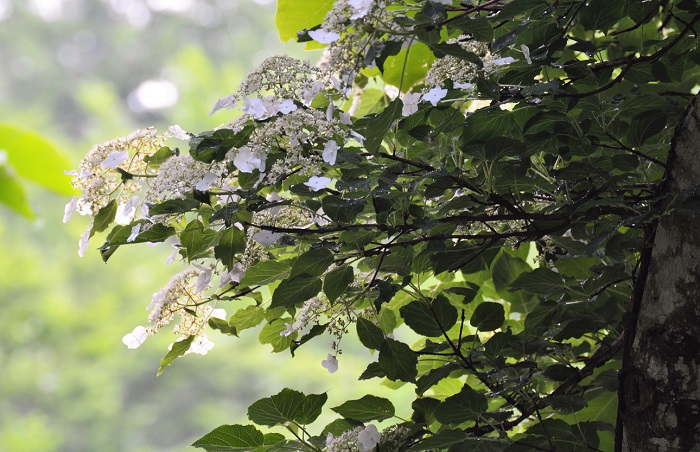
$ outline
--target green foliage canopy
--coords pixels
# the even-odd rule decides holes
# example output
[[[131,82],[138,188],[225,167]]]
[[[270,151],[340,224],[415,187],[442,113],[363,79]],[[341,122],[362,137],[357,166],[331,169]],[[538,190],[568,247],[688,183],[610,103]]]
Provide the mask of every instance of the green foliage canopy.
[[[373,450],[555,450],[610,450],[615,413],[607,408],[617,389],[614,376],[628,304],[649,225],[664,213],[661,195],[673,134],[698,80],[699,47],[693,29],[700,16],[696,2],[574,1],[401,2],[280,0],[277,23],[284,38],[296,30],[298,41],[329,45],[319,67],[283,56],[269,59],[213,109],[240,108],[244,115],[216,130],[193,134],[174,129],[162,136],[149,129],[99,147],[85,159],[73,184],[85,190],[76,207],[95,219],[81,242],[115,222],[100,250],[106,262],[122,245],[178,239],[178,258],[193,265],[154,297],[147,333],[126,335],[126,344],[134,348],[178,315],[181,337],[161,364],[161,370],[186,352],[205,353],[211,345],[202,330],[207,326],[229,336],[262,323],[260,340],[277,351],[294,350],[317,337],[330,334],[335,342],[323,366],[333,373],[338,367],[343,335],[357,334],[363,346],[378,352],[359,379],[383,378],[417,388],[410,419],[398,419],[390,401],[370,394],[332,409],[342,417],[322,429],[310,428],[326,400],[325,394],[306,395],[290,389],[252,404],[247,415],[255,425],[284,428],[287,436],[237,424],[219,427],[193,444],[207,450]],[[189,140],[189,155],[164,146],[170,135]],[[371,421],[397,420],[380,433]]]

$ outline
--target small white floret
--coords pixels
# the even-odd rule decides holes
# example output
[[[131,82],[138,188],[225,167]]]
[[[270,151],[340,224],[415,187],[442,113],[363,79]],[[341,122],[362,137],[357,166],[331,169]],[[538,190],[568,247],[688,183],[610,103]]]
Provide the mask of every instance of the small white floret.
[[[326,359],[322,361],[322,366],[327,369],[329,373],[333,374],[334,373],[338,370],[338,362],[336,357],[331,354],[328,354]]]
[[[438,87],[434,87],[429,91],[422,96],[422,99],[429,102],[434,106],[437,106],[438,102],[444,98],[447,94],[447,89],[442,88]]]
[[[102,167],[106,169],[117,169],[118,165],[129,159],[129,155],[128,151],[112,151],[103,161],[101,164]]]
[[[144,343],[148,336],[148,333],[145,327],[141,326],[137,326],[132,332],[127,334],[122,338],[122,342],[130,349],[135,349]]]
[[[313,40],[323,44],[329,44],[336,41],[340,38],[340,34],[333,32],[327,32],[320,29],[318,30],[313,30],[308,32],[308,34]]]
[[[328,177],[324,177],[312,176],[308,181],[303,184],[310,188],[310,189],[314,191],[318,191],[325,188],[330,184],[332,180]]]

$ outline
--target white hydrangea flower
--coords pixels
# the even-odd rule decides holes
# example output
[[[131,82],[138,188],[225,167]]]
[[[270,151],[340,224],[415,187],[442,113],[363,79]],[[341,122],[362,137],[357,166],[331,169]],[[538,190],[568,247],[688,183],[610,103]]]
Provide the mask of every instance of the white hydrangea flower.
[[[438,102],[445,97],[447,93],[447,89],[441,88],[436,86],[423,95],[422,99],[429,102],[434,106],[437,106]]]
[[[372,424],[368,424],[357,436],[358,446],[360,452],[367,452],[375,450],[375,447],[380,443],[381,435],[376,426]]]
[[[308,34],[313,40],[318,42],[322,44],[329,44],[336,41],[340,38],[340,34],[333,32],[327,32],[323,30],[319,29],[320,30],[313,30],[308,32]]]
[[[195,189],[199,191],[205,191],[209,189],[214,182],[219,176],[209,170],[204,175],[202,179],[198,181],[195,185]]]
[[[125,161],[130,157],[128,151],[112,151],[101,163],[102,168],[109,169],[117,169],[118,165]]]
[[[221,308],[216,308],[212,310],[210,314],[210,318],[216,318],[222,320],[227,320],[227,314],[225,309]]]
[[[264,117],[267,113],[267,109],[266,109],[262,99],[258,98],[249,99],[248,97],[243,97],[243,106],[241,107],[241,111],[252,116],[257,119]]]
[[[248,147],[244,146],[239,149],[235,156],[233,160],[234,165],[242,172],[247,173],[252,173],[256,169],[260,169],[262,163],[262,159]]]
[[[292,100],[288,99],[281,101],[277,106],[279,112],[286,115],[294,111],[298,108],[296,104]]]
[[[310,189],[314,191],[318,191],[325,188],[330,184],[332,180],[328,177],[324,177],[312,176],[308,181],[303,184],[310,188]]]
[[[172,133],[175,138],[182,140],[189,141],[190,137],[190,134],[184,130],[178,125],[173,125],[168,128],[170,133]]]
[[[73,212],[74,212],[77,204],[77,197],[73,196],[69,202],[65,205],[64,212],[63,223],[67,223],[71,217]]]
[[[365,17],[369,12],[369,11],[372,6],[374,0],[348,0],[348,4],[353,8],[353,13],[350,17],[351,20],[353,20]]]
[[[328,354],[326,359],[322,361],[322,366],[327,369],[329,373],[333,374],[334,373],[338,370],[338,361],[336,357],[331,354]]]
[[[530,55],[530,50],[528,46],[524,44],[522,44],[521,47],[522,52],[527,64],[531,65],[532,63],[532,61]]]
[[[493,60],[492,63],[493,65],[498,66],[508,65],[516,61],[513,57],[503,57],[505,58],[501,58]]]
[[[340,148],[337,143],[333,140],[329,140],[325,145],[322,154],[323,161],[330,164],[330,165],[334,165],[336,161],[337,157],[337,152]]]
[[[403,96],[402,101],[403,105],[402,110],[402,116],[410,116],[418,111],[418,104],[421,99],[422,95],[419,93],[407,93]]]
[[[287,337],[289,336],[296,331],[296,329],[293,324],[287,323],[285,323],[285,328],[286,329],[281,332],[280,331],[280,336]]]
[[[205,268],[197,265],[195,265],[203,271],[199,274],[195,284],[195,293],[200,293],[204,291],[208,288],[212,278],[212,270],[209,268]]]
[[[232,94],[230,94],[225,97],[217,100],[209,114],[209,116],[213,115],[217,111],[224,108],[232,108],[237,102],[235,96]]]
[[[130,243],[134,241],[138,236],[140,232],[141,228],[141,223],[140,223],[132,227],[129,237],[127,239],[127,243]]]
[[[127,334],[122,338],[122,342],[130,349],[135,349],[144,343],[148,336],[148,332],[146,328],[142,326],[137,326],[132,332]]]
[[[130,223],[135,215],[136,209],[139,203],[140,199],[138,196],[133,196],[125,203],[118,206],[115,218],[115,223],[122,225],[126,225]]]
[[[214,346],[215,344],[207,338],[206,334],[201,334],[203,335],[197,337],[192,343],[189,349],[185,354],[193,353],[202,355],[206,355]]]
[[[252,238],[262,246],[271,246],[275,244],[278,239],[282,237],[282,234],[272,232],[270,231],[265,230],[257,232]]]
[[[454,82],[452,86],[456,89],[463,89],[465,90],[470,89],[475,85],[472,83],[466,83],[458,82]]]
[[[237,262],[232,270],[221,274],[219,288],[221,288],[230,283],[235,282],[239,283],[245,275],[245,270],[240,262]]]
[[[83,257],[89,245],[90,239],[90,233],[92,228],[92,224],[90,224],[87,229],[81,236],[79,242],[79,249],[78,253],[80,257]]]

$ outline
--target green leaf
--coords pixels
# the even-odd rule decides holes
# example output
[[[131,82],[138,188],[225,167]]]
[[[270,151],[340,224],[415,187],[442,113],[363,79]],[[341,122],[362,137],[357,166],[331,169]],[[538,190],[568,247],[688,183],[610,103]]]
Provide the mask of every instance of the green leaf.
[[[6,124],[0,124],[0,150],[4,150],[7,154],[8,162],[18,177],[35,183],[42,187],[62,195],[72,195],[73,191],[70,185],[69,178],[65,176],[63,172],[72,166],[64,154],[50,142],[36,133]]]
[[[624,15],[624,2],[611,2],[608,0],[589,0],[579,13],[578,20],[583,27],[589,30],[600,30],[605,32],[610,27],[621,19]]]
[[[401,117],[401,102],[399,98],[396,98],[379,114],[373,117],[369,117],[369,120],[364,123],[364,129],[358,132],[365,137],[364,146],[370,153],[378,153],[384,139],[396,120]],[[328,213],[324,204],[324,212]]]
[[[29,204],[25,194],[25,190],[16,178],[12,177],[5,167],[0,166],[0,202],[31,221],[35,218],[34,213]]]
[[[352,223],[358,215],[363,212],[366,202],[364,199],[360,198],[354,199],[346,199],[333,195],[323,197],[322,202],[322,206],[325,214],[335,222],[344,223]]]
[[[429,44],[429,46],[437,58],[442,58],[447,55],[471,62],[480,68],[484,65],[481,60],[475,53],[465,50],[460,44],[437,43],[439,44]]]
[[[180,236],[180,244],[186,249],[188,261],[192,261],[198,257],[204,252],[208,250],[211,245],[215,242],[218,234],[216,231],[206,228],[204,226],[197,218],[189,223],[181,233]]]
[[[220,451],[228,451],[249,450],[254,448],[263,446],[264,442],[264,435],[252,425],[222,425],[204,436],[193,443],[192,446],[205,449],[207,452]]]
[[[556,302],[551,300],[544,300],[537,305],[527,316],[525,320],[525,333],[537,335],[548,328],[552,322],[554,316],[560,308]]]
[[[374,378],[382,378],[386,377],[385,373],[380,367],[378,362],[371,362],[363,372],[357,380],[366,380]]]
[[[462,15],[457,21],[453,21],[449,26],[458,28],[466,34],[470,34],[477,40],[482,42],[491,43],[494,37],[494,31],[489,22],[485,17],[481,16],[470,18],[466,15]]]
[[[150,165],[160,165],[175,154],[168,146],[163,146],[157,151],[153,154],[149,156],[144,156],[143,160]]]
[[[333,254],[326,248],[319,248],[315,249],[312,249],[299,256],[293,263],[289,277],[294,279],[297,275],[314,276],[318,277],[323,274],[330,266],[333,262]]]
[[[356,325],[357,333],[361,343],[366,347],[370,349],[379,350],[385,339],[385,336],[382,330],[371,322],[359,316]]]
[[[116,215],[117,209],[117,202],[114,198],[105,206],[101,208],[95,216],[92,228],[90,232],[90,238],[97,232],[101,232],[105,230],[114,220]]]
[[[443,424],[460,424],[467,421],[473,421],[479,419],[482,413],[488,409],[488,402],[485,396],[476,392],[468,386],[464,385],[460,392],[444,400],[435,410],[435,416],[437,420]]]
[[[253,266],[246,270],[246,272],[240,283],[242,286],[265,285],[269,284],[273,282],[287,278],[291,269],[289,262],[285,261],[265,260],[257,263]]]
[[[160,367],[156,376],[160,376],[162,374],[166,367],[170,366],[177,358],[185,354],[189,349],[196,336],[192,335],[193,336],[189,336],[185,339],[174,342],[170,351],[166,355],[160,362]]]
[[[321,413],[328,397],[326,392],[319,394],[314,394],[306,395],[303,403],[301,412],[295,420],[300,424],[305,425],[313,423]]]
[[[290,279],[286,279],[281,282],[273,294],[270,308],[281,307],[288,307],[303,303],[305,301],[317,295],[322,290],[322,280],[317,276],[300,275]]]
[[[276,319],[264,325],[259,334],[258,339],[263,344],[269,344],[273,346],[272,353],[278,353],[283,351],[291,346],[295,333],[288,336],[281,335],[282,332],[286,330],[286,327],[284,319]]]
[[[422,440],[410,448],[411,451],[420,451],[436,449],[441,450],[447,449],[450,445],[458,443],[468,438],[468,436],[463,430],[447,429],[439,432]]]
[[[563,283],[562,278],[559,274],[546,268],[541,267],[527,273],[523,273],[511,284],[511,288],[524,290],[529,293],[536,295],[555,295],[563,293],[566,289]]]
[[[407,49],[402,49],[397,55],[388,57],[384,64],[384,70],[382,74],[382,79],[388,84],[399,87],[401,91],[406,92],[411,88],[423,80],[428,70],[436,58],[428,46],[420,42],[416,42]]]
[[[236,332],[239,333],[245,329],[255,327],[261,323],[264,319],[264,308],[255,305],[251,305],[238,310],[233,314],[229,320],[229,325],[235,328]]]
[[[378,362],[381,368],[389,379],[393,381],[399,380],[407,382],[415,382],[417,374],[417,354],[410,349],[406,344],[387,337],[379,349],[379,355]]]
[[[337,407],[331,408],[333,411],[348,419],[353,419],[361,422],[380,421],[391,418],[395,413],[395,409],[392,403],[387,399],[371,395],[366,395],[359,399],[348,401]]]
[[[649,138],[659,133],[665,129],[668,116],[666,111],[658,109],[653,109],[642,112],[635,116],[630,123],[630,127],[627,133],[627,137],[631,144],[636,147],[641,146]]]
[[[454,371],[462,369],[462,367],[455,363],[447,363],[438,368],[433,369],[423,376],[418,379],[416,385],[416,393],[421,396],[425,391],[450,375]]]
[[[502,304],[494,302],[484,302],[477,306],[470,320],[470,324],[480,331],[492,331],[501,327],[501,326],[505,320],[505,312]]]
[[[155,205],[149,209],[149,215],[161,215],[182,214],[196,209],[202,204],[199,201],[189,198],[183,199],[171,199]]]
[[[276,24],[279,35],[282,42],[286,42],[297,37],[297,33],[305,29],[312,28],[322,23],[326,14],[334,4],[334,0],[306,0],[302,1],[294,0],[278,0],[276,12]]]
[[[526,262],[521,259],[512,256],[507,253],[502,253],[495,261],[492,267],[492,274],[494,285],[497,291],[501,291],[506,290],[515,279],[522,273],[531,271],[532,269]]]
[[[247,239],[245,232],[234,226],[223,230],[220,233],[218,245],[215,246],[214,251],[215,257],[221,261],[229,270],[233,270],[236,262],[236,256],[244,252],[245,250]]]
[[[280,393],[273,396],[261,399],[253,403],[248,409],[248,418],[257,425],[273,426],[290,422],[300,422],[300,418],[304,417],[304,405],[307,397],[302,393],[285,387]]]
[[[328,299],[331,303],[335,302],[347,289],[354,280],[354,272],[352,266],[341,266],[327,273],[324,277],[323,290]]]
[[[456,322],[458,317],[458,312],[444,296],[438,296],[429,304],[423,301],[419,300],[414,301],[400,308],[401,316],[409,327],[418,334],[429,337],[435,337],[442,336],[444,332],[448,331]]]
[[[458,444],[454,444],[450,447],[449,452],[501,452],[507,450],[512,443],[508,441],[504,441],[494,438],[482,437],[484,438],[468,438]]]
[[[316,324],[305,334],[298,340],[292,342],[290,349],[292,356],[295,356],[295,352],[298,348],[312,339],[323,334],[326,330],[329,324]]]

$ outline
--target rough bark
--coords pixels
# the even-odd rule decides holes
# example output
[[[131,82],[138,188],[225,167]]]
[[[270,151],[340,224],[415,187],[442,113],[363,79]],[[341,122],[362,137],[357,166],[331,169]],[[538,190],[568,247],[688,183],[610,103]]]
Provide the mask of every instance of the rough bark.
[[[621,380],[620,414],[622,438],[618,438],[618,449],[631,452],[648,451],[700,451],[700,213],[694,213],[686,209],[680,209],[662,218],[657,225],[646,280],[637,313],[636,328],[632,328]],[[669,168],[669,178],[665,187],[668,200],[677,199],[677,195],[700,186],[700,103],[697,98],[694,106],[690,108],[676,131]]]

